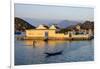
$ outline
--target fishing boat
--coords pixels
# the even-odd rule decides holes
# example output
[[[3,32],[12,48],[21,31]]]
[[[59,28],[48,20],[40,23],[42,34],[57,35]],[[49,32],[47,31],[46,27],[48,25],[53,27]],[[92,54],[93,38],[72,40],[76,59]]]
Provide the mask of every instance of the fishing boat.
[[[44,53],[48,55],[46,57],[58,55],[62,54],[63,51],[58,51],[60,52],[50,53],[48,52]]]

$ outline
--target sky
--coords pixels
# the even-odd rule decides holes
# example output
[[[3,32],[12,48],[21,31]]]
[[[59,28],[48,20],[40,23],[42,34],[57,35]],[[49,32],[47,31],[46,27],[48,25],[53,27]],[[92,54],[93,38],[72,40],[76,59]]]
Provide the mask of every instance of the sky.
[[[36,5],[32,4],[34,5],[30,4],[15,4],[14,11],[16,12],[14,13],[15,17],[19,17],[24,18],[24,17],[27,18],[31,18],[35,19],[33,18],[40,19],[46,19],[55,20],[53,19],[58,20],[65,20],[63,19],[72,20],[82,20],[83,21],[88,20],[93,21],[94,19],[94,9],[93,8],[85,7],[76,7],[62,6],[53,6],[47,5],[49,6],[45,5]]]

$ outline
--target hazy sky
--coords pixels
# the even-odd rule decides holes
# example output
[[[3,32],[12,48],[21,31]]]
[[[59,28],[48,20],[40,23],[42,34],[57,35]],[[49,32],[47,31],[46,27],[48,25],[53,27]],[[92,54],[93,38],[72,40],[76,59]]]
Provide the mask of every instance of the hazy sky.
[[[93,8],[81,7],[73,7],[63,6],[65,7],[59,6],[49,6],[39,5],[25,4],[15,4],[15,17],[23,17],[30,18],[45,19],[55,19],[60,20],[64,19],[71,20],[85,20],[83,21],[88,20],[92,20],[93,22],[94,18],[94,9]]]

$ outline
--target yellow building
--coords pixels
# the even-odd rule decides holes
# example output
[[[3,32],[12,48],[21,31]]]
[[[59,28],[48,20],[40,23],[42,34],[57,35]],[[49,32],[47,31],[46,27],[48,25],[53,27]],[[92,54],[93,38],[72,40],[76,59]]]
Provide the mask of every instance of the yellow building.
[[[49,27],[45,25],[40,25],[34,29],[26,30],[26,39],[44,39],[42,40],[47,39],[70,39],[74,38],[72,39],[76,38],[74,39],[79,38],[77,39],[84,38],[89,38],[89,37],[91,33],[85,34],[75,34],[76,31],[72,30],[74,31],[71,31],[67,32],[67,34],[56,32],[59,31],[59,27],[58,27],[54,25],[52,25]],[[79,31],[80,33],[80,31],[84,33],[86,33],[86,30],[82,30],[79,25],[75,27],[77,28],[76,29],[80,30]]]
[[[59,29],[60,28],[54,25],[52,25],[49,27],[45,25],[40,25],[35,29],[26,30],[26,37],[29,39],[46,39],[44,38],[53,39],[61,39],[65,37],[64,34],[65,33],[56,33]]]

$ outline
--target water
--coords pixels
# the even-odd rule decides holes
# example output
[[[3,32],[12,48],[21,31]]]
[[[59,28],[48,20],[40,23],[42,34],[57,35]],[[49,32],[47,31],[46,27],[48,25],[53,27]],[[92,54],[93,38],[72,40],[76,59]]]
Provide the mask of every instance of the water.
[[[40,40],[36,40],[34,44],[33,45],[33,40],[15,40],[15,65],[22,65],[35,64],[39,64],[54,63],[70,62],[86,61],[93,61],[94,59],[94,40],[84,41],[59,41],[61,40],[55,41],[54,40],[52,41],[50,40],[47,42]],[[50,55],[49,57],[45,57],[48,55],[44,53],[54,53],[62,51],[62,53],[54,55]]]

